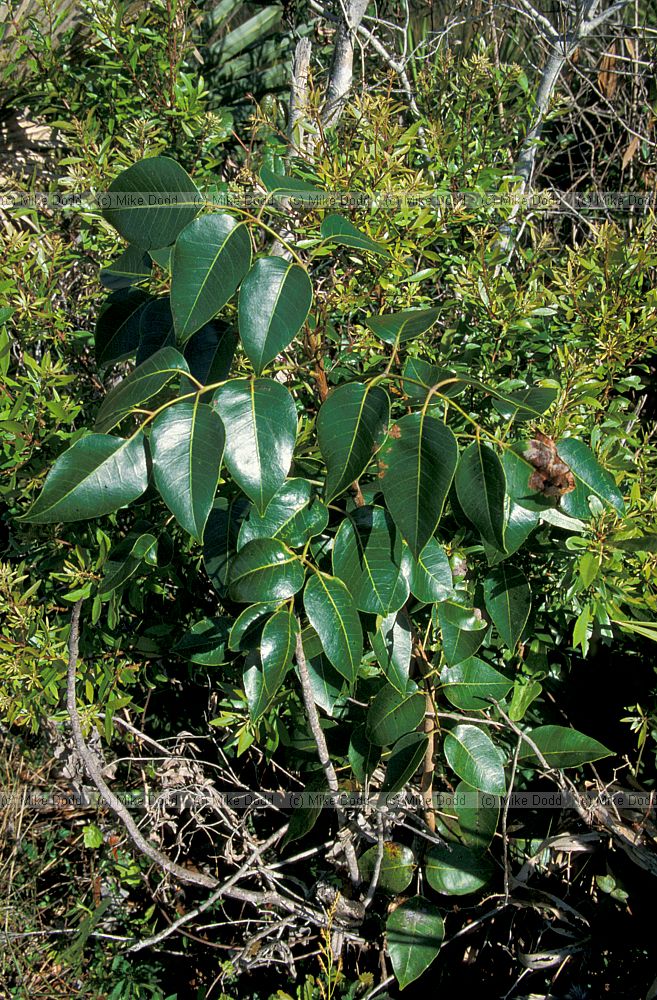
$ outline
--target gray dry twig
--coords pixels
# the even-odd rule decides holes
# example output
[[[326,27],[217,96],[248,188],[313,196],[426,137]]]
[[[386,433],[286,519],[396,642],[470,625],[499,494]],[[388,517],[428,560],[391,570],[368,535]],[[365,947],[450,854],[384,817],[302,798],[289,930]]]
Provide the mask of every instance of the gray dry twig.
[[[324,771],[329,791],[332,797],[340,829],[340,839],[352,884],[358,885],[361,880],[356,855],[346,817],[339,801],[339,786],[337,776],[331,759],[315,702],[305,654],[302,642],[300,624],[298,628],[295,656],[298,667],[306,716],[317,748],[319,761]]]

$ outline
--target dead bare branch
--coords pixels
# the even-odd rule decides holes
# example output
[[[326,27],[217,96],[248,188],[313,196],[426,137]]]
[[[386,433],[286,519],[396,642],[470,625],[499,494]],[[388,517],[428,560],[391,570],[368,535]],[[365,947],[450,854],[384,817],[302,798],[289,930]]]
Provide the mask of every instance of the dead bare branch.
[[[357,886],[361,880],[356,856],[345,814],[339,803],[339,786],[337,776],[331,759],[315,702],[308,668],[301,637],[300,625],[297,636],[295,657],[298,667],[306,716],[317,748],[319,761],[324,771],[329,791],[332,797],[340,828],[340,838],[352,883]]]
[[[333,57],[325,99],[321,114],[322,125],[326,128],[335,126],[341,117],[348,96],[351,90],[353,74],[354,39],[367,7],[367,0],[340,0],[341,15],[339,20],[334,43]]]
[[[194,884],[213,889],[219,884],[214,877],[187,869],[174,862],[145,839],[125,806],[112,792],[106,783],[96,759],[87,746],[83,735],[76,700],[76,672],[79,650],[80,615],[83,601],[79,600],[73,607],[68,646],[67,697],[67,709],[74,741],[78,752],[88,775],[98,790],[103,800],[108,807],[120,820],[137,849],[162,869],[182,882]]]

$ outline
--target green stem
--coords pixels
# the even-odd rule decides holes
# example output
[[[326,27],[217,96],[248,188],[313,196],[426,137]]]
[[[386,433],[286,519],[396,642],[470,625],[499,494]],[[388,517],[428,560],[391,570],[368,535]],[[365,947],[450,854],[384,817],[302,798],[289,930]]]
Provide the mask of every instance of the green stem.
[[[273,236],[290,253],[300,266],[307,270],[305,262],[288,242],[275,230],[256,216],[244,209],[234,206],[230,206],[230,211],[239,213],[247,218],[253,223]]]

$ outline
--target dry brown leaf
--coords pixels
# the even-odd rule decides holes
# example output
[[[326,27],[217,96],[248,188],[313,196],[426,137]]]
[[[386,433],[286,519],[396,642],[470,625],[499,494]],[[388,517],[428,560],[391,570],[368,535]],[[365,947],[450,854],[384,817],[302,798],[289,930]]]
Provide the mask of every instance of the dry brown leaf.
[[[600,69],[598,75],[598,85],[600,89],[607,98],[611,99],[616,91],[617,83],[617,75],[614,71],[616,60],[616,49],[615,42],[612,42],[608,51],[603,56],[600,63]]]
[[[639,136],[633,136],[633,137],[624,154],[622,160],[622,169],[624,170],[632,160],[638,149],[640,144],[640,140]]]

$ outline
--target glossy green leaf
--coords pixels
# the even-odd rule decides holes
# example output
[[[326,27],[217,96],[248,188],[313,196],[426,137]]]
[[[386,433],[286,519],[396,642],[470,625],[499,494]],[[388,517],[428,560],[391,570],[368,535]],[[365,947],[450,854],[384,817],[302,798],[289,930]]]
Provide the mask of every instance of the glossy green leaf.
[[[607,540],[612,546],[623,551],[632,552],[657,553],[657,534],[645,534],[637,537],[623,537],[613,536]]]
[[[575,767],[613,755],[611,751],[596,740],[570,728],[554,725],[546,725],[532,730],[528,735],[550,767],[561,768]],[[539,760],[529,745],[523,742],[518,760],[524,766],[539,766]]]
[[[396,895],[404,891],[411,882],[416,865],[413,851],[407,846],[396,842],[386,841],[383,846],[383,854],[379,872],[377,887],[382,890]],[[378,854],[378,844],[364,852],[358,861],[361,878],[366,882],[372,878]]]
[[[149,256],[153,262],[161,269],[170,273],[171,269],[171,260],[173,249],[173,245],[168,245],[165,247],[149,250]]]
[[[490,697],[500,702],[506,696],[514,684],[484,661],[476,657],[470,657],[457,665],[443,668],[440,677],[442,691],[452,705],[465,711],[486,709],[491,706]]]
[[[402,540],[391,517],[383,507],[364,506],[358,508],[342,521],[335,538],[332,554],[333,571],[346,585],[353,598],[357,608],[362,611],[384,616],[401,608],[409,594],[408,579],[402,568]]]
[[[578,562],[578,573],[584,587],[589,588],[598,575],[601,568],[601,562],[600,557],[592,552],[585,552],[580,558]]]
[[[411,557],[411,591],[417,600],[426,603],[434,603],[446,600],[452,590],[453,584],[451,569],[448,558],[443,547],[435,538],[431,538],[421,551],[417,559]]]
[[[318,537],[311,539],[310,547],[310,551],[318,567],[328,572],[330,570],[331,554],[333,543],[333,538],[325,532]]]
[[[424,757],[428,742],[427,734],[414,732],[408,734],[397,741],[387,761],[385,776],[381,788],[381,794],[394,795],[402,789],[413,776],[418,769]]]
[[[150,440],[155,486],[183,529],[200,542],[215,496],[225,443],[224,428],[217,414],[197,396],[192,400],[183,400],[163,411],[154,421]]]
[[[148,484],[148,473],[144,437],[140,432],[126,440],[109,435],[91,434],[80,439],[58,458],[46,479],[41,492],[28,512],[20,520],[36,523],[67,522],[99,517],[128,505],[144,493]]]
[[[298,632],[298,625],[296,617],[291,611],[284,607],[278,610],[266,623],[263,630],[260,649],[264,677],[265,687],[269,692],[273,692],[283,678],[285,672],[291,664],[293,659]]]
[[[168,530],[168,526],[165,524],[160,531],[157,541],[157,546],[147,551],[144,558],[149,565],[164,568],[170,566],[174,553],[174,543],[172,533]]]
[[[139,366],[163,347],[175,347],[175,334],[169,296],[161,296],[150,300],[138,313],[139,341],[136,356],[136,362]]]
[[[454,397],[463,393],[468,386],[449,369],[435,365],[418,358],[406,358],[402,373],[402,382],[405,393],[413,400],[417,402],[423,402],[426,398],[429,390],[434,387],[440,385],[439,394],[435,396],[435,401],[439,400],[441,396]]]
[[[323,773],[312,776],[305,786],[303,791],[309,798],[310,805],[296,806],[291,813],[287,832],[281,843],[281,849],[285,847],[290,843],[302,838],[312,831],[322,811],[324,797],[329,795],[325,777]]]
[[[402,737],[416,730],[423,720],[425,713],[425,697],[410,680],[406,692],[402,694],[387,684],[380,690],[369,707],[366,722],[368,739],[376,745],[385,746],[394,744]]]
[[[506,554],[510,555],[517,551],[524,543],[532,532],[538,525],[541,516],[538,511],[528,509],[507,496],[506,501],[506,513],[505,538]]]
[[[196,664],[208,666],[217,666],[226,663],[226,652],[230,623],[230,619],[223,617],[216,617],[203,619],[194,625],[173,648],[178,655]]]
[[[304,653],[307,660],[311,660],[323,654],[323,649],[320,637],[312,625],[308,625],[302,629],[301,636]],[[342,684],[344,679],[342,677],[340,683]]]
[[[527,387],[517,390],[504,391],[485,384],[461,372],[456,372],[443,367],[433,365],[420,359],[413,358],[406,361],[403,372],[405,390],[409,396],[419,401],[426,398],[428,390],[440,384],[438,399],[441,395],[450,397],[458,395],[468,387],[477,389],[493,397],[494,406],[508,418],[520,416],[524,419],[534,418],[542,415],[556,399],[559,390],[554,387]]]
[[[279,542],[273,539],[255,539],[240,550],[231,563],[229,575],[229,592],[232,600],[245,603],[251,603],[276,600],[281,601],[292,596],[302,588],[304,579],[304,568],[298,557]]]
[[[389,344],[400,344],[426,333],[433,325],[438,317],[440,310],[436,308],[409,310],[393,314],[385,314],[367,317],[364,322],[369,329],[380,339]]]
[[[165,347],[158,351],[137,367],[108,393],[101,406],[96,419],[95,430],[104,433],[110,430],[124,419],[134,408],[142,405],[160,392],[175,376],[188,370],[184,357],[174,347]]]
[[[506,789],[505,774],[500,752],[486,732],[474,725],[464,724],[457,726],[445,734],[444,745],[445,758],[454,772],[463,780],[474,787],[493,794],[504,794]]]
[[[441,625],[442,647],[446,662],[450,665],[455,665],[462,662],[475,654],[486,639],[487,629],[477,631],[460,629],[456,626],[445,622]]]
[[[118,559],[113,548],[111,555],[115,557],[106,563],[103,579],[98,586],[98,594],[101,599],[105,599],[116,590],[121,588],[137,571],[145,560],[157,549],[157,537],[147,532],[139,536],[133,543],[125,559]]]
[[[218,213],[203,216],[191,222],[177,238],[172,259],[171,306],[178,339],[183,342],[215,316],[231,297],[248,270],[251,262],[251,243],[248,228],[226,213]]]
[[[12,359],[11,354],[12,340],[7,329],[2,325],[2,313],[7,311],[11,315],[12,310],[7,307],[0,307],[0,376],[6,377]],[[3,423],[3,429],[7,429],[6,423]],[[16,431],[20,426],[20,422],[17,423]]]
[[[262,602],[249,606],[237,616],[231,629],[228,644],[230,650],[236,652],[245,652],[260,646],[262,631],[269,616],[279,608],[279,602]]]
[[[589,519],[591,515],[589,497],[594,496],[604,504],[612,507],[621,514],[625,508],[623,498],[612,475],[598,463],[591,449],[581,441],[573,438],[565,438],[558,442],[558,454],[569,467],[575,479],[576,487],[574,491],[564,495],[561,499],[561,508],[568,515],[575,518]]]
[[[292,397],[285,387],[272,379],[234,379],[217,389],[211,404],[221,417],[226,433],[225,463],[236,483],[254,502],[260,514],[264,514],[269,503],[284,483],[292,461],[297,429],[297,415]]]
[[[587,523],[583,520],[570,517],[557,508],[549,507],[540,511],[539,516],[540,522],[552,525],[571,534],[585,534],[587,530]]]
[[[130,357],[137,352],[140,338],[140,313],[153,299],[144,290],[137,288],[126,288],[111,293],[106,300],[98,316],[95,329],[95,349],[98,365],[102,367]]]
[[[498,802],[491,804],[491,797],[463,781],[455,788],[454,808],[459,824],[460,833],[464,844],[476,850],[485,851],[493,840],[498,824],[500,808]]]
[[[575,622],[572,639],[573,645],[581,648],[583,656],[586,657],[588,650],[592,629],[591,625],[592,621],[592,609],[590,603],[585,603],[580,612]]]
[[[124,171],[109,185],[110,207],[103,210],[103,216],[129,243],[146,250],[161,248],[173,243],[179,233],[195,218],[202,204],[200,193],[185,170],[175,160],[162,156],[140,160]]]
[[[542,692],[542,685],[539,681],[534,679],[531,680],[521,675],[516,680],[510,705],[508,711],[509,718],[515,722],[521,721],[530,705],[539,697]]]
[[[307,480],[299,478],[287,479],[269,503],[263,516],[253,509],[242,526],[238,542],[238,547],[255,538],[266,537],[277,538],[285,544],[294,547],[305,544],[311,537],[322,532],[328,523],[328,510],[322,503],[312,496],[313,488]]]
[[[510,389],[508,391],[488,385],[470,377],[459,374],[459,378],[468,385],[481,390],[492,397],[494,407],[508,419],[531,419],[542,415],[553,403],[558,395],[558,388],[552,387],[531,386],[516,390]]]
[[[358,250],[363,250],[385,256],[389,256],[389,252],[384,245],[373,240],[354,226],[349,220],[338,214],[326,215],[321,224],[320,229],[323,239],[327,242]]]
[[[390,403],[388,395],[382,388],[353,382],[342,385],[332,391],[319,410],[316,424],[318,443],[327,468],[325,500],[329,502],[349,487],[366,469],[382,439],[388,424],[390,415]]]
[[[292,547],[299,547],[323,532],[329,521],[329,510],[317,497],[313,497],[309,505],[301,510],[287,523],[279,529],[276,535]]]
[[[351,596],[344,583],[336,578],[327,574],[316,572],[310,576],[304,591],[304,607],[309,620],[319,637],[326,656],[338,672],[351,684],[355,681],[363,653],[363,636],[359,616]]]
[[[520,569],[504,563],[489,572],[483,582],[484,601],[486,609],[505,644],[513,650],[521,637],[531,611],[531,592],[526,577]]]
[[[240,337],[246,354],[258,375],[279,354],[289,345],[304,324],[312,303],[312,285],[305,269],[280,257],[265,257],[257,260],[242,282],[239,295],[238,314]]]
[[[308,659],[307,664],[314,702],[329,715],[333,715],[336,705],[343,696],[346,689],[346,682],[344,678],[332,665],[324,654],[320,653]]]
[[[378,663],[390,685],[402,694],[406,692],[408,686],[412,649],[412,631],[410,619],[404,610],[400,610],[380,619],[380,623],[376,633],[370,636],[370,642]]]
[[[657,641],[657,623],[651,620],[644,621],[613,619],[614,624],[617,624],[625,631],[639,635],[651,641]]]
[[[260,647],[260,664],[249,667],[244,676],[244,685],[251,718],[254,722],[258,721],[271,705],[291,665],[297,634],[297,624],[295,616],[283,607],[267,621],[262,632]]]
[[[477,439],[462,454],[456,472],[455,483],[458,500],[465,514],[484,539],[498,549],[505,550],[505,494],[506,484],[504,470],[496,452]]]
[[[386,942],[394,973],[401,990],[421,976],[436,958],[440,950],[444,936],[444,923],[438,907],[432,902],[421,896],[415,896],[404,901],[389,914],[386,924]]]
[[[538,415],[545,413],[555,401],[559,393],[558,387],[531,386],[521,389],[501,392],[498,397],[493,399],[493,404],[496,410],[506,419],[531,419]]]
[[[487,623],[479,618],[479,624],[483,625],[483,628],[471,629],[463,629],[453,622],[452,617],[447,610],[449,606],[447,602],[434,605],[432,616],[436,625],[440,628],[442,641],[442,651],[446,661],[450,665],[454,665],[463,661],[474,655],[483,643],[487,633]],[[474,609],[471,610],[474,618]]]
[[[479,609],[471,606],[469,595],[462,592],[455,592],[451,597],[437,605],[437,610],[440,614],[440,622],[444,621],[455,626],[464,631],[483,631],[488,626]]]
[[[289,175],[276,173],[265,164],[260,168],[260,177],[267,191],[271,192],[275,192],[280,196],[290,196],[301,195],[304,193],[311,193],[315,195],[323,189],[301,178]]]
[[[225,380],[229,376],[238,340],[236,332],[227,324],[220,320],[212,320],[191,336],[185,344],[183,352],[191,373],[198,382],[207,385]],[[193,391],[195,387],[190,380],[182,379],[181,392]]]
[[[228,500],[221,498],[216,501],[210,513],[203,536],[203,558],[206,571],[214,587],[221,596],[226,596],[230,563],[237,550],[237,541],[242,521],[246,516],[251,505],[243,496]]]
[[[427,881],[434,890],[445,895],[464,895],[478,891],[491,879],[494,869],[492,863],[477,851],[464,845],[456,844],[447,844],[432,847],[426,857],[425,870]]]
[[[353,730],[350,739],[348,753],[348,759],[355,777],[360,784],[365,784],[366,779],[372,775],[379,761],[381,754],[381,748],[370,742],[366,734],[366,727],[362,725]]]
[[[382,487],[387,507],[416,559],[432,537],[440,519],[447,494],[457,465],[458,449],[454,435],[442,421],[423,413],[414,413],[403,417],[392,427],[388,440],[380,454],[379,483]]]
[[[152,263],[148,254],[141,248],[134,246],[130,246],[114,261],[101,269],[99,276],[101,284],[110,291],[128,287],[145,280],[151,275]]]

